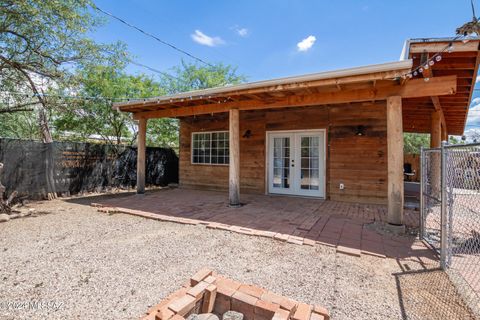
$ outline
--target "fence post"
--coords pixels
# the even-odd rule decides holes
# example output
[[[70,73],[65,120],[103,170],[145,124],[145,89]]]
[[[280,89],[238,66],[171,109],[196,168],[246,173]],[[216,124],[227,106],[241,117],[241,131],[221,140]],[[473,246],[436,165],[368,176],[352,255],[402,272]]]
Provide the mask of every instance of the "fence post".
[[[421,146],[420,153],[420,200],[419,198],[420,204],[420,214],[419,229],[420,227],[419,233],[419,237],[421,241],[424,237],[424,184],[425,183],[424,178],[424,150],[423,146]]]
[[[441,179],[440,191],[441,211],[441,240],[440,247],[441,245],[440,252],[440,264],[442,269],[445,270],[447,266],[447,216],[446,205],[447,207],[446,198],[446,151],[445,147],[446,145],[446,141],[442,141],[441,147],[440,152],[441,150],[441,167],[440,171]]]

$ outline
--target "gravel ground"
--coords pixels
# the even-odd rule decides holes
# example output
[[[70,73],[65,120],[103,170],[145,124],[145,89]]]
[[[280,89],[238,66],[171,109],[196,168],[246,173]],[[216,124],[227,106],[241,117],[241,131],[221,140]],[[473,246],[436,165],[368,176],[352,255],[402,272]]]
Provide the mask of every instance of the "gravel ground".
[[[322,305],[329,309],[333,319],[409,319],[421,314],[423,319],[428,319],[428,313],[418,313],[414,309],[434,310],[437,303],[448,310],[444,302],[427,298],[416,281],[408,281],[410,272],[425,268],[416,262],[363,256],[359,258],[335,253],[334,249],[322,246],[312,247],[289,244],[273,240],[192,226],[157,221],[121,214],[107,215],[87,206],[60,200],[31,204],[39,213],[37,217],[22,218],[0,224],[0,319],[135,319],[142,315],[148,308],[179,287],[200,268],[208,266],[222,274],[243,282],[255,284],[303,302]],[[42,308],[27,307],[24,303],[30,301],[43,302]],[[421,292],[421,303],[413,303],[417,292]],[[455,314],[462,318],[464,310],[456,308]],[[15,311],[6,303],[19,302]],[[416,278],[430,271],[413,272]],[[424,281],[427,291],[433,284]]]

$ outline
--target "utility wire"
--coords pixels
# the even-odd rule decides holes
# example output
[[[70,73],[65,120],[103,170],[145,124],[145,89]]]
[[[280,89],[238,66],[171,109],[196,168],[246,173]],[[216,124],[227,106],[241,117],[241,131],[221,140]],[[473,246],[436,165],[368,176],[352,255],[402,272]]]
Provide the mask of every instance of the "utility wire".
[[[211,67],[215,66],[198,57],[170,43],[159,38],[151,33],[148,32],[128,22],[123,19],[116,16],[98,7],[96,4],[92,3],[92,7],[102,13],[128,26],[157,41],[164,45],[168,46],[173,49],[195,60]]]
[[[130,58],[125,54],[124,55],[125,59],[130,63],[135,65],[149,70],[153,72],[167,77],[181,82],[187,83],[186,80],[179,78],[168,73],[149,66],[142,63],[136,61]],[[103,49],[102,50],[102,51],[112,55],[116,54],[115,53],[109,50]]]

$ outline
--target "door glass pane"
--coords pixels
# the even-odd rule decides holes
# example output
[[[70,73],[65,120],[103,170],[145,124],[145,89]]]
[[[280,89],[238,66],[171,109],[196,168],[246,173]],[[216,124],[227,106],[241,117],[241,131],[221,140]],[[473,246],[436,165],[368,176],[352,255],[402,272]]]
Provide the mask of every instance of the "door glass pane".
[[[319,176],[319,136],[313,136],[309,137],[305,136],[301,138],[301,169],[300,167],[301,176],[300,187],[304,190],[319,190],[319,185],[320,181]]]
[[[273,138],[273,177],[273,186],[277,188],[290,188],[290,138],[285,137]]]

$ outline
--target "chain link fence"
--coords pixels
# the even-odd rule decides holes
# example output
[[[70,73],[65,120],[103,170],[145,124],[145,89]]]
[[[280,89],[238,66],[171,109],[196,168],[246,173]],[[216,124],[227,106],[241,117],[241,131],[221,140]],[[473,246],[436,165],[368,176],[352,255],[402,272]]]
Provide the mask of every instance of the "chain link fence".
[[[465,302],[477,316],[480,316],[480,144],[452,145],[443,144],[441,148],[422,150],[421,161],[422,172],[421,177],[421,236],[440,253],[441,266],[446,272]]]

